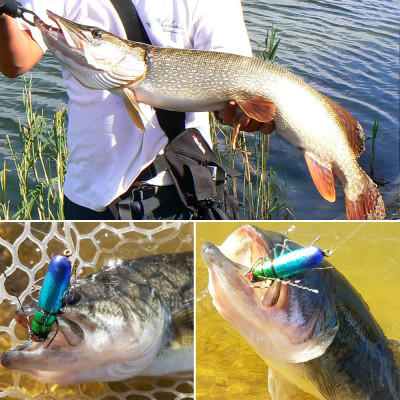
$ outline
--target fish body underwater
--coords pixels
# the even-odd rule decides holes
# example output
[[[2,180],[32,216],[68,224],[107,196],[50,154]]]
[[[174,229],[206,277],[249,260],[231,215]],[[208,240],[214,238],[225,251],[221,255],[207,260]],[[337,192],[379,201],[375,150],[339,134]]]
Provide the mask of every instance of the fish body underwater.
[[[27,373],[40,381],[62,384],[71,384],[95,381],[107,381],[120,380],[137,375],[148,376],[191,376],[194,368],[193,327],[193,283],[193,252],[177,254],[167,254],[143,257],[136,260],[127,260],[102,268],[97,272],[77,280],[69,290],[64,312],[57,316],[59,328],[52,342],[37,343],[30,341],[18,349],[4,352],[1,358],[2,366]],[[34,311],[35,305],[24,307],[26,314]],[[23,323],[25,320],[20,309],[16,318]],[[57,329],[54,325],[52,334]]]
[[[263,230],[247,224],[231,234],[219,248],[208,242],[203,244],[201,252],[209,271],[209,290],[217,310],[251,345],[269,366],[268,385],[272,400],[286,400],[309,393],[321,400],[396,400],[400,398],[399,367],[400,351],[398,343],[387,339],[362,298],[341,273],[324,259],[316,269],[295,275],[291,279],[273,280],[270,286],[262,289],[256,288],[245,275],[259,256],[265,257],[278,241],[282,239],[282,234]],[[290,241],[287,246],[292,250],[303,247]]]
[[[141,129],[145,131],[138,102],[173,111],[213,111],[223,109],[227,101],[234,100],[248,116],[262,122],[275,121],[276,132],[286,139],[303,153],[315,185],[322,196],[330,202],[336,201],[336,190],[334,184],[334,174],[339,178],[344,190],[348,219],[384,219],[386,214],[384,202],[376,186],[359,165],[357,159],[364,149],[364,132],[359,122],[343,108],[311,87],[301,79],[279,67],[263,61],[236,55],[209,51],[163,48],[127,41],[100,29],[77,24],[48,11],[48,17],[57,24],[57,28],[50,27],[37,17],[34,21],[42,33],[46,44],[63,66],[67,68],[80,83],[88,88],[107,90],[123,97],[132,118]],[[235,126],[234,138],[240,127]]]

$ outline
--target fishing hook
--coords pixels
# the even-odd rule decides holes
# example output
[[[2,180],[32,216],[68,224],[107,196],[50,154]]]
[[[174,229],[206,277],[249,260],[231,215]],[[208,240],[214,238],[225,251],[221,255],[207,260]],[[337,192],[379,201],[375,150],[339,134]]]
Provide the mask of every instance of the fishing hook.
[[[40,19],[36,13],[30,10],[23,7],[19,7],[20,13],[19,17],[27,23],[32,26],[36,26],[35,23],[27,19],[24,15],[25,13],[33,15],[34,19]]]

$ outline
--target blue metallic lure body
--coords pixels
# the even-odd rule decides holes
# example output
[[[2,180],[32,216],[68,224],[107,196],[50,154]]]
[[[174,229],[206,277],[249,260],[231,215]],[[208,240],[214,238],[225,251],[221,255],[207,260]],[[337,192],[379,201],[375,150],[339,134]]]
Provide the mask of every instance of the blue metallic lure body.
[[[37,309],[35,312],[31,327],[31,337],[33,341],[42,342],[46,340],[54,322],[56,319],[56,315],[61,309],[63,297],[68,288],[70,279],[71,269],[71,264],[68,258],[64,256],[58,255],[51,260],[43,282],[39,297]]]
[[[264,259],[252,269],[250,279],[253,281],[257,281],[269,279],[284,278],[290,277],[297,274],[317,267],[323,259],[325,253],[319,248],[314,246],[310,246],[286,253],[273,259]]]

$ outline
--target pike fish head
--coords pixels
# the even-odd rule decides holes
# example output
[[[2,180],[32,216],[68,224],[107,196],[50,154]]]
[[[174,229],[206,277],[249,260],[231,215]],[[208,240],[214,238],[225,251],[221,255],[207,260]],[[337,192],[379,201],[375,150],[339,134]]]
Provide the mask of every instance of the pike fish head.
[[[71,289],[64,303],[64,312],[57,317],[59,328],[55,323],[48,339],[44,343],[28,342],[18,349],[4,352],[0,361],[4,367],[25,372],[41,381],[62,384],[69,384],[93,381],[106,381],[119,380],[139,374],[151,365],[164,343],[164,336],[168,328],[170,316],[158,292],[145,284],[132,281],[110,269],[107,273],[96,273],[77,281],[75,287]],[[25,313],[31,312],[36,305],[24,307]],[[18,322],[24,321],[20,311],[16,318]],[[55,335],[54,339],[50,344],[50,338]]]
[[[320,356],[332,342],[338,330],[338,322],[334,299],[334,289],[329,268],[330,264],[324,261],[320,264],[321,269],[309,271],[297,275],[289,281],[288,279],[271,281],[269,287],[256,288],[245,275],[248,270],[259,257],[265,257],[277,242],[281,239],[282,235],[274,232],[264,231],[254,226],[246,225],[231,234],[219,248],[210,243],[203,244],[201,253],[209,271],[209,290],[216,308],[221,315],[247,340],[263,359],[278,362],[304,362]],[[293,250],[302,246],[292,242],[288,246]]]
[[[54,55],[73,75],[81,84],[89,88],[109,90],[124,87],[143,79],[147,75],[146,50],[142,45],[124,40],[115,35],[98,28],[79,24],[47,11],[48,17],[58,26],[55,28],[47,24],[39,18],[35,18],[35,24],[40,30],[47,46]]]

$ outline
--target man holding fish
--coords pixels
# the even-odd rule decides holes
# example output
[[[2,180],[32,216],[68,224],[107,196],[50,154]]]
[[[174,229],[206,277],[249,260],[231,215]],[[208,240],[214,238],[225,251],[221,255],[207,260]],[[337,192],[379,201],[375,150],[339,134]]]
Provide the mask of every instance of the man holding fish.
[[[66,219],[103,219],[126,218],[118,206],[124,202],[132,219],[189,219],[197,217],[182,201],[170,173],[164,168],[154,168],[154,161],[169,142],[152,106],[141,104],[137,111],[130,109],[121,98],[103,90],[91,90],[81,85],[68,70],[62,68],[69,98],[68,111],[68,142],[69,154],[64,190],[64,206]],[[240,0],[221,0],[212,2],[208,0],[166,2],[162,0],[132,0],[152,45],[156,46],[219,51],[251,56],[251,49],[243,18]],[[0,11],[4,12],[0,17],[0,71],[11,79],[30,70],[39,60],[47,49],[40,31],[21,19],[14,19],[5,13],[18,17],[16,1],[12,0],[0,0]],[[78,23],[102,28],[126,39],[124,26],[111,0],[100,0],[95,2],[88,0],[24,0],[22,6],[32,11],[49,26],[55,26],[46,15],[46,9]],[[274,129],[274,121],[263,123],[254,120],[238,109],[234,102],[229,102],[219,115],[229,125],[240,125],[240,130],[251,131],[260,130],[267,134]],[[211,143],[208,113],[186,112],[183,130],[193,128],[199,131],[206,141],[200,148]],[[133,124],[131,120],[138,111],[146,122],[141,129]],[[222,219],[231,216],[229,212],[222,215]]]

